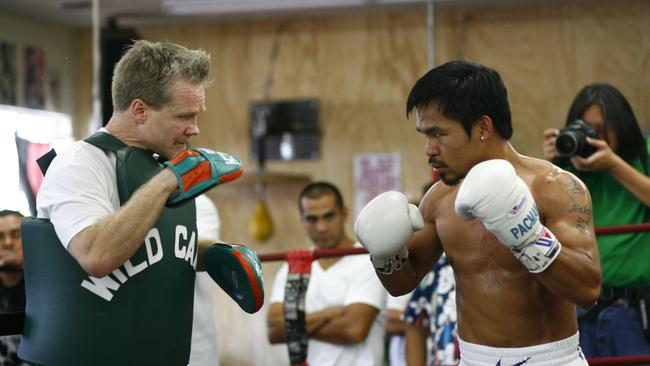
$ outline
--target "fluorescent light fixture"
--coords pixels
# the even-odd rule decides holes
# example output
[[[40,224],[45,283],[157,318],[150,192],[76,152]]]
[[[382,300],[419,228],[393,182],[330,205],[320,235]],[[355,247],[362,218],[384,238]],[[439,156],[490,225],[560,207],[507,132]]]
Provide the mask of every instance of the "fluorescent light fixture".
[[[287,11],[350,7],[358,7],[374,5],[382,5],[412,3],[423,3],[427,0],[163,0],[162,5],[163,11],[168,14],[181,15],[203,15],[229,13],[243,13],[273,11]]]

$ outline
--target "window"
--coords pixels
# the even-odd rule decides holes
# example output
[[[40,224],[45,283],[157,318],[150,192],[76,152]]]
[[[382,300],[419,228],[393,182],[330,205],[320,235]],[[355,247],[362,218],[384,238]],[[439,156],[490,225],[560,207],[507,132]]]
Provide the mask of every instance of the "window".
[[[0,105],[0,157],[2,157],[2,175],[0,181],[0,209],[11,209],[19,211],[25,215],[36,214],[30,210],[30,194],[33,201],[43,175],[38,176],[39,172],[35,173],[36,166],[35,159],[41,155],[31,156],[42,151],[46,152],[51,147],[60,150],[72,141],[72,129],[70,116],[64,114],[4,105]],[[23,168],[30,172],[22,178],[30,177],[28,182],[21,184],[21,161],[18,151],[19,144],[24,144],[21,151],[29,153],[23,155]],[[27,187],[31,187],[31,194]]]

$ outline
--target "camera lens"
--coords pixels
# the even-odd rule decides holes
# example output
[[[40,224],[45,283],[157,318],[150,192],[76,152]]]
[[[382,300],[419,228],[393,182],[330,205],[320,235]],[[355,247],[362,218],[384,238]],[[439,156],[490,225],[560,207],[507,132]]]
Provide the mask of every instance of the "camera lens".
[[[571,156],[575,155],[577,151],[580,144],[578,138],[574,132],[570,131],[566,131],[558,135],[555,142],[555,148],[560,156]]]

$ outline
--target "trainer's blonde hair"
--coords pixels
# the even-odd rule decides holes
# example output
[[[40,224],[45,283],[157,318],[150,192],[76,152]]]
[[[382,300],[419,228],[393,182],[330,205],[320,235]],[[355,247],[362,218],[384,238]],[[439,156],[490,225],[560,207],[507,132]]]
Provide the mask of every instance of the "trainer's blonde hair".
[[[114,110],[121,112],[127,110],[134,99],[139,98],[156,110],[161,108],[171,100],[169,84],[178,77],[193,82],[206,84],[210,66],[210,55],[202,49],[192,50],[177,44],[165,42],[151,42],[143,40],[137,40],[128,49],[114,68],[111,89]]]

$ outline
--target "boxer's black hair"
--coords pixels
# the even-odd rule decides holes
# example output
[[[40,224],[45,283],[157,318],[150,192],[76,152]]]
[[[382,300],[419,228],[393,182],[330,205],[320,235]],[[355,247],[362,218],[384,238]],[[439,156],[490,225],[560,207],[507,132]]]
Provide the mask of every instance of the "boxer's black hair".
[[[0,217],[8,216],[12,215],[20,217],[24,217],[24,215],[17,211],[6,209],[2,209],[4,210],[0,210]]]
[[[338,188],[332,184],[328,182],[322,181],[318,181],[310,183],[304,187],[299,196],[298,201],[298,206],[302,214],[303,209],[301,201],[304,197],[308,198],[313,199],[319,198],[328,194],[334,195],[335,199],[335,203],[336,207],[342,210],[344,208],[343,199],[341,194]]]
[[[622,93],[612,85],[603,83],[596,83],[585,86],[576,96],[569,110],[566,121],[566,126],[577,119],[580,119],[585,110],[594,105],[599,105],[602,110],[605,122],[605,135],[610,128],[614,131],[618,141],[616,153],[629,163],[632,163],[634,159],[640,158],[647,175],[648,154],[646,142],[639,124],[629,103]]]
[[[436,105],[440,113],[447,118],[459,121],[469,137],[473,125],[484,115],[490,116],[497,132],[504,139],[509,140],[513,134],[511,115],[507,94],[507,90],[498,72],[488,67],[464,60],[455,60],[434,68],[426,73],[415,83],[408,96],[406,108],[407,119],[413,110],[427,107],[431,105]]]

